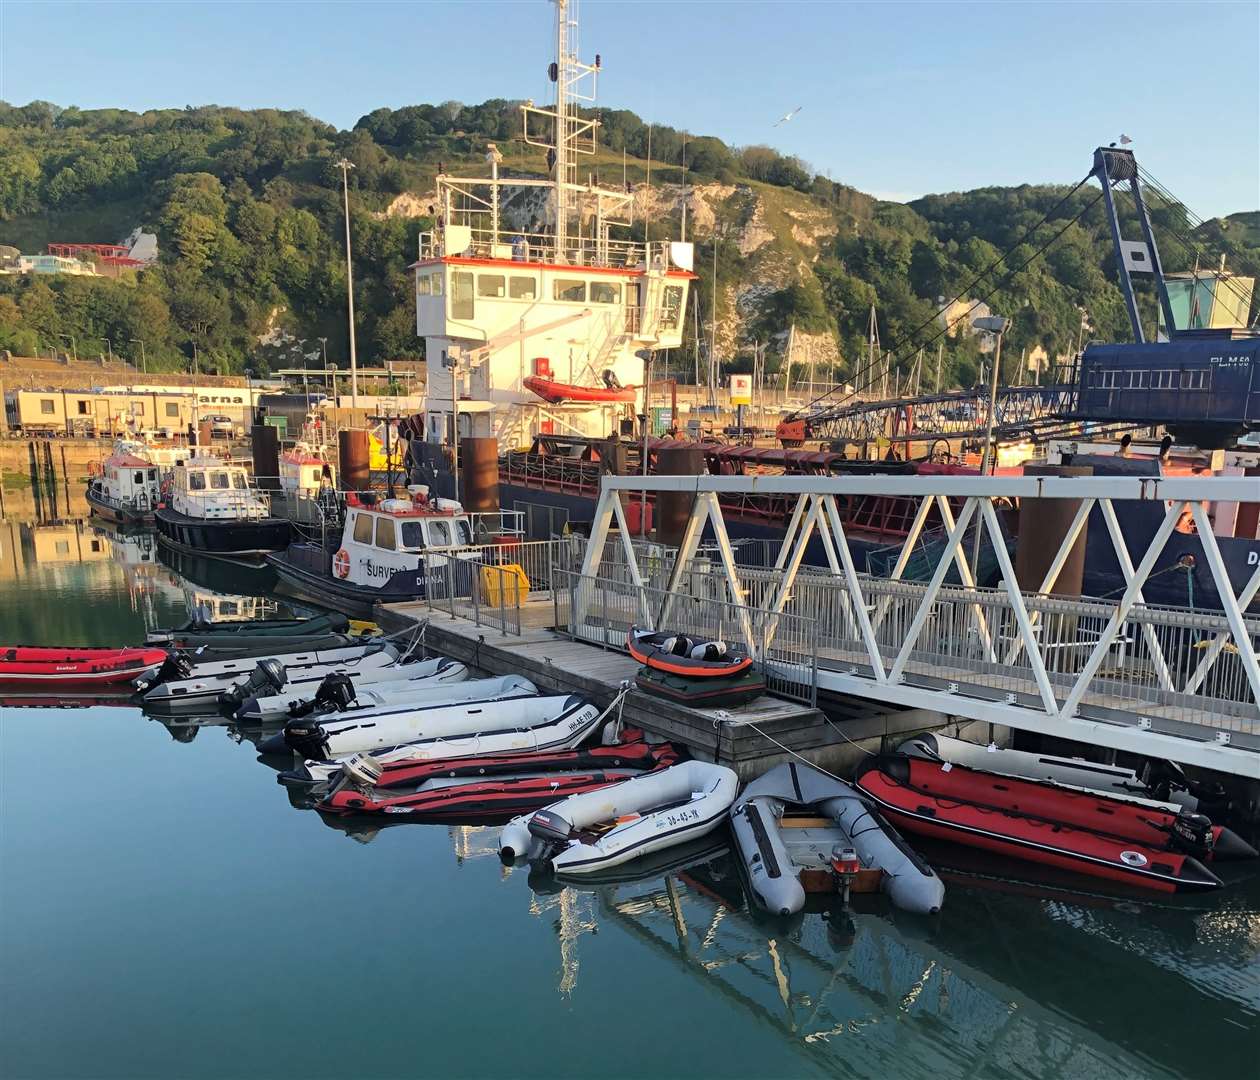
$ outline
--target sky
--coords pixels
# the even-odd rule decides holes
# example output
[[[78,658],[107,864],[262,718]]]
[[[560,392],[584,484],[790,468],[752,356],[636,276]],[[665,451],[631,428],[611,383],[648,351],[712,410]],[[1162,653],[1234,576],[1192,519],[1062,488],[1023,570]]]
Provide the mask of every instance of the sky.
[[[801,157],[816,171],[880,197],[903,200],[927,193],[1030,182],[1074,182],[1088,173],[1093,148],[1128,134],[1144,167],[1202,218],[1260,208],[1260,1],[1238,2],[896,2],[861,3],[731,0],[580,0],[582,56],[602,55],[598,104],[629,109],[650,120],[740,145],[765,143]],[[65,106],[143,109],[205,104],[298,109],[343,128],[380,106],[552,96],[545,70],[554,53],[551,6],[546,0],[349,2],[309,0],[121,3],[0,0],[0,98],[16,105],[40,98]],[[801,112],[777,128],[774,121],[799,105]]]

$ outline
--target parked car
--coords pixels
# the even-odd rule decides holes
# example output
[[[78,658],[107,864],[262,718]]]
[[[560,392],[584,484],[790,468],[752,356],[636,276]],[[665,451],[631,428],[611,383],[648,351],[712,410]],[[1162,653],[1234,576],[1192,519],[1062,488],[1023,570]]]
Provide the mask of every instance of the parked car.
[[[201,424],[210,423],[212,437],[232,438],[235,433],[235,426],[231,418],[223,415],[209,415],[201,417]]]

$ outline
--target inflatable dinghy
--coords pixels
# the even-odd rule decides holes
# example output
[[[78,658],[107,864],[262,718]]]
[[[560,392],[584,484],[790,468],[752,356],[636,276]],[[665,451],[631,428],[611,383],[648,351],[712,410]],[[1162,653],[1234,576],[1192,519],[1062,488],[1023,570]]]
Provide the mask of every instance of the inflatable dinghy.
[[[1194,891],[1219,888],[1222,882],[1199,859],[1255,857],[1255,849],[1231,832],[1212,825],[1204,816],[1183,811],[1178,813],[1053,784],[1001,776],[957,765],[891,754],[863,765],[854,784],[897,824],[914,833],[944,839],[1093,876],[1167,892]]]
[[[596,789],[676,763],[678,755],[670,744],[648,745],[639,733],[633,733],[635,741],[589,749],[382,766],[368,755],[357,755],[343,764],[341,775],[317,808],[323,812],[406,814],[417,820],[501,820],[544,807],[563,797]]]
[[[339,613],[331,613],[308,618],[240,620],[236,621],[190,620],[181,626],[151,630],[146,636],[146,644],[180,648],[195,648],[204,644],[212,645],[241,638],[269,638],[281,640],[331,634],[347,634],[350,628],[349,618]]]
[[[737,674],[719,678],[681,676],[651,667],[641,667],[635,675],[635,686],[646,694],[693,708],[738,708],[765,694],[766,686],[763,676],[751,667]]]
[[[167,659],[166,651],[157,648],[27,647],[0,646],[0,685],[16,685],[50,687],[86,687],[126,683],[158,670]]]
[[[482,697],[509,696],[495,691],[495,683],[507,687],[507,679],[522,693],[536,693],[533,684],[519,676],[506,676],[501,679],[466,681],[469,669],[462,663],[442,656],[384,668],[329,674],[313,685],[308,680],[289,685],[283,668],[269,665],[242,684],[222,696],[222,704],[229,707],[239,699],[233,716],[238,722],[256,726],[275,723],[317,712],[345,711],[361,707],[374,707],[403,700],[413,700],[417,703]],[[261,752],[288,752],[287,746],[277,745]]]
[[[627,647],[631,656],[641,664],[659,671],[688,678],[723,678],[740,674],[752,667],[752,658],[738,648],[723,641],[706,640],[679,633],[655,632],[631,627],[627,637]]]
[[[336,671],[362,671],[390,667],[398,662],[399,650],[389,642],[367,646],[359,645],[332,650],[292,652],[264,658],[243,658],[195,663],[184,653],[173,654],[143,692],[142,706],[149,711],[212,711],[218,707],[220,694],[249,679],[259,665],[271,659],[282,669],[288,684],[307,682],[316,684],[326,675]]]
[[[706,834],[721,826],[738,791],[738,779],[732,770],[713,763],[689,761],[617,785],[563,799],[533,813],[511,820],[501,833],[500,852],[505,859],[524,857],[547,860],[557,874],[581,874],[605,869]]]
[[[360,717],[345,722],[332,718],[290,722],[286,727],[286,740],[333,757],[306,759],[301,768],[280,774],[283,783],[305,785],[325,783],[341,771],[342,758],[367,750],[378,762],[423,761],[577,748],[604,722],[600,710],[576,696],[559,695],[479,702],[382,712],[375,719]],[[380,742],[385,730],[392,734]]]
[[[1149,760],[1140,772],[1120,766],[981,745],[942,735],[928,733],[909,739],[899,747],[899,752],[909,756],[949,762],[1003,775],[1051,782],[1062,785],[1100,792],[1113,797],[1152,801],[1195,811],[1218,813],[1228,808],[1228,796],[1220,785],[1191,780],[1173,763]]]
[[[863,868],[882,870],[881,890],[887,893],[896,907],[919,914],[936,914],[944,902],[944,886],[941,880],[854,787],[807,765],[787,761],[746,786],[731,810],[733,831],[753,895],[765,910],[778,915],[793,914],[803,909],[807,895],[799,876],[802,869],[830,870],[839,853],[851,848]],[[828,820],[825,824],[789,828],[783,813],[788,806],[813,807]]]

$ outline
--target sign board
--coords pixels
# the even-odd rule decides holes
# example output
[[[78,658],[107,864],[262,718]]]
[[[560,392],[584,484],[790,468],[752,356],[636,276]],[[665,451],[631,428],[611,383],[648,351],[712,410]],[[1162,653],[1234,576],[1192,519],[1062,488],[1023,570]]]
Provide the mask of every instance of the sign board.
[[[735,405],[752,405],[752,376],[747,374],[732,374],[730,378],[730,404]]]

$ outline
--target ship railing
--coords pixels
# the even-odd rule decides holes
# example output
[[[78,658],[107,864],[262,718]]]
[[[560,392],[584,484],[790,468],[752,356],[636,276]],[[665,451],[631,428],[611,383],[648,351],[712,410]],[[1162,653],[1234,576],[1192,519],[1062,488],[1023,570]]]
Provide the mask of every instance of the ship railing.
[[[665,270],[669,265],[668,243],[659,242],[645,243],[622,239],[579,236],[569,236],[562,247],[558,247],[553,233],[521,231],[500,228],[496,233],[490,226],[489,210],[466,211],[472,240],[460,251],[449,250],[442,231],[427,231],[419,233],[418,256],[421,261],[452,257],[504,260],[515,262],[633,270],[654,269]]]
[[[204,512],[209,508],[224,509],[235,512],[250,511],[252,517],[263,517],[271,515],[271,500],[269,492],[253,487],[242,489],[212,489],[202,492],[188,490],[181,493],[181,499],[201,511],[190,516],[204,516]],[[171,500],[167,497],[168,506]]]
[[[715,592],[676,592],[609,577],[589,577],[577,572],[557,571],[556,625],[574,639],[625,652],[630,627],[681,633],[698,640],[721,640],[750,651],[770,693],[813,705],[817,703],[818,671],[817,623],[810,619],[737,604]]]

